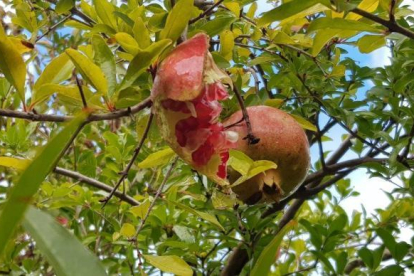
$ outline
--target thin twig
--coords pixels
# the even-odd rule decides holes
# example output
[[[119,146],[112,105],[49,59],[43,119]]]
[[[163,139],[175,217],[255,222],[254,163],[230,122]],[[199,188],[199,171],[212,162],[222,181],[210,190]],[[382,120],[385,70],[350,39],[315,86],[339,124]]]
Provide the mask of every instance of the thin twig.
[[[389,31],[402,34],[412,39],[414,39],[414,32],[408,29],[402,27],[398,24],[395,22],[390,21],[392,20],[386,20],[359,8],[355,8],[350,11],[352,12],[362,16],[373,21],[382,25],[388,28]]]
[[[134,239],[137,243],[137,238],[140,232],[143,228],[148,218],[150,213],[152,210],[164,187],[172,173],[178,160],[178,156],[174,158],[174,159],[161,184],[158,189],[156,194],[147,211],[145,215],[142,219],[140,224],[135,234]],[[138,250],[138,246],[137,244],[137,248]]]
[[[65,116],[45,114],[38,114],[6,109],[0,109],[0,116],[24,119],[32,121],[49,122],[64,122],[72,120],[75,117],[71,116]],[[136,105],[132,107],[118,110],[113,112],[101,114],[94,114],[90,115],[86,121],[87,123],[95,121],[100,121],[111,120],[123,117],[128,117],[132,114],[135,114],[142,110],[151,106],[152,102],[150,98],[147,98]]]
[[[238,89],[236,84],[233,84],[234,89],[233,89],[239,104],[240,105],[244,120],[245,120],[247,128],[247,132],[248,132],[247,136],[242,139],[248,139],[248,144],[250,145],[257,144],[260,140],[259,138],[255,137],[252,131],[252,129],[248,113],[246,108],[244,104],[244,101]]]
[[[140,151],[149,132],[153,119],[153,114],[151,111],[146,127],[139,144],[138,145],[134,150],[134,154],[131,159],[126,168],[124,171],[120,172],[121,176],[119,180],[111,192],[105,199],[104,199],[100,201],[104,203],[103,204],[102,208],[104,208],[106,204],[107,204],[119,187],[120,185],[125,179],[128,175],[128,174]]]
[[[70,170],[58,167],[56,167],[54,171],[54,173],[69,177],[78,181],[96,188],[107,192],[111,192],[113,188],[95,179],[86,176],[77,172]],[[140,203],[133,198],[118,191],[114,192],[114,196],[122,200],[123,201],[135,206],[139,205]]]
[[[220,0],[217,2],[202,13],[198,16],[194,18],[189,21],[189,24],[192,24],[205,17],[209,15],[212,10],[221,4],[224,0]]]
[[[36,43],[44,37],[46,36],[53,31],[60,25],[69,19],[72,15],[70,14],[68,15],[58,22],[52,26],[45,32],[36,38],[35,43]]]
[[[74,74],[74,75],[78,89],[82,100],[83,105],[85,109],[88,107],[87,104],[84,93],[81,82],[80,81],[75,71]]]

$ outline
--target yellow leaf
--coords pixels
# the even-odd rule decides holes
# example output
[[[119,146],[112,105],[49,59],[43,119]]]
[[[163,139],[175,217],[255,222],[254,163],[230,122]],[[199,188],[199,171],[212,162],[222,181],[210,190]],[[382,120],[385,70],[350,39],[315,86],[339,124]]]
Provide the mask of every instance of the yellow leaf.
[[[141,205],[131,207],[129,211],[130,212],[135,216],[141,218],[141,219],[144,218],[147,213],[151,203],[150,202],[149,200],[145,200],[145,201],[140,204]]]
[[[24,103],[25,97],[25,89],[26,69],[26,65],[21,55],[17,49],[12,41],[7,37],[0,22],[0,70],[4,75],[9,82],[15,87],[18,92],[21,99]]]
[[[145,159],[138,164],[139,169],[140,168],[150,168],[163,165],[169,162],[169,161],[175,154],[175,153],[170,147],[167,148],[151,154]]]
[[[232,58],[233,51],[234,45],[234,37],[232,32],[228,30],[224,30],[220,35],[220,40],[221,44],[220,53],[226,60],[230,61]]]
[[[0,166],[12,168],[20,171],[24,170],[30,163],[30,161],[25,159],[21,159],[10,157],[0,157]]]
[[[150,263],[150,264],[164,272],[167,272],[172,273],[176,275],[183,276],[189,276],[193,275],[193,272],[190,266],[183,260],[179,257],[174,255],[165,256],[161,256],[143,255],[146,261]]]
[[[192,16],[192,10],[194,6],[193,4],[194,0],[179,0],[173,8],[169,13],[165,24],[165,28],[161,30],[160,35],[160,39],[170,39],[175,42],[187,26],[189,21]]]
[[[234,2],[228,2],[224,3],[224,6],[230,10],[236,17],[239,17],[240,13],[240,7],[239,3],[232,1]]]
[[[128,238],[133,237],[135,234],[136,229],[135,228],[132,224],[128,223],[124,223],[121,228],[120,230],[120,234],[125,237]]]
[[[330,74],[331,77],[341,77],[345,75],[345,73],[346,67],[343,65],[338,65],[334,67],[333,68],[333,69],[331,73]]]
[[[34,49],[34,45],[31,43],[27,41],[14,37],[8,37],[10,40],[14,45],[16,50],[21,54],[29,52],[33,50]]]
[[[123,49],[134,56],[140,51],[139,46],[137,42],[132,36],[127,33],[121,32],[120,32],[115,35],[115,37],[116,41],[121,45]]]
[[[88,58],[84,55],[77,51],[73,49],[67,49],[65,52],[70,58],[76,67],[85,79],[99,92],[105,95],[107,94],[108,88],[107,81],[101,69]]]
[[[292,114],[290,114],[302,127],[303,128],[312,131],[316,132],[317,130],[316,126],[311,123],[304,118],[300,116]]]
[[[283,105],[284,101],[283,99],[267,99],[264,104],[268,106],[275,107],[273,108],[278,108]]]
[[[358,6],[358,8],[365,11],[370,13],[374,12],[377,8],[379,4],[379,0],[363,0]],[[353,20],[358,20],[363,17],[362,16],[351,12],[346,17],[346,19]]]

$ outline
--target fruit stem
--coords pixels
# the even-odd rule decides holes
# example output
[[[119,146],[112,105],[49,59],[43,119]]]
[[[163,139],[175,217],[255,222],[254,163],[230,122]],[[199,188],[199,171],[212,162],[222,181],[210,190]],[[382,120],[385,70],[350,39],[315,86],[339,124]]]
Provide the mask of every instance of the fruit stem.
[[[244,100],[240,93],[236,84],[233,84],[234,89],[233,90],[235,94],[242,111],[244,121],[246,122],[247,130],[248,133],[246,137],[243,138],[243,140],[247,139],[249,145],[257,144],[260,140],[260,138],[255,137],[252,131],[252,129],[248,113],[244,104]]]

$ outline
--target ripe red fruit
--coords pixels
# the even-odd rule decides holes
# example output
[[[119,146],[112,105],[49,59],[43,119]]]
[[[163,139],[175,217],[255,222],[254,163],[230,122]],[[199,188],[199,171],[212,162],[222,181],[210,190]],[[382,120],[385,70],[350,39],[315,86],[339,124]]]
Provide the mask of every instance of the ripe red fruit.
[[[174,151],[185,161],[217,183],[224,185],[228,183],[226,178],[227,174],[226,165],[229,158],[229,148],[233,147],[235,142],[234,135],[228,135],[223,126],[219,121],[219,116],[222,110],[219,100],[227,99],[228,94],[222,82],[232,85],[230,78],[216,66],[208,50],[209,44],[209,37],[205,34],[201,33],[179,45],[166,57],[158,67],[151,95],[153,102],[154,112],[157,118],[162,136]]]
[[[253,145],[249,145],[247,140],[239,139],[237,143],[236,149],[244,153],[254,160],[270,160],[277,164],[277,169],[272,169],[253,177],[239,185],[232,188],[241,200],[247,203],[254,204],[262,199],[269,200],[278,201],[292,193],[305,179],[310,164],[309,145],[305,132],[299,124],[288,114],[278,109],[266,106],[253,106],[247,108],[254,136],[260,138],[260,142]],[[242,122],[228,129],[238,133],[241,138],[246,137],[248,133],[245,122]],[[241,110],[232,115],[223,125],[229,126],[238,122],[242,117]],[[235,181],[239,176],[237,172],[230,172],[230,182]]]

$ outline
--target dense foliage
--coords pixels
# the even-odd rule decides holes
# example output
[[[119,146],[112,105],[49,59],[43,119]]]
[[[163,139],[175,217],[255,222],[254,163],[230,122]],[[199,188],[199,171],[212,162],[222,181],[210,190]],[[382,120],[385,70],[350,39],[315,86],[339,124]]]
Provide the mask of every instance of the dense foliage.
[[[414,111],[412,107],[414,102],[414,12],[397,0],[292,0],[274,1],[274,7],[264,12],[258,10],[265,2],[252,0],[219,2],[183,0],[148,1],[66,0],[3,0],[0,5],[0,143],[0,274],[85,275],[119,274],[158,275],[160,271],[183,275],[292,275],[400,275],[414,272],[414,237],[409,243],[400,239],[401,229],[414,229]],[[217,65],[228,73],[247,106],[263,104],[282,109],[293,115],[306,130],[313,152],[311,169],[303,185],[289,197],[275,204],[261,203],[251,206],[239,202],[229,190],[214,183],[179,159],[161,138],[156,122],[152,119],[150,93],[158,63],[178,44],[200,32],[205,32],[211,37],[210,50]],[[396,188],[387,194],[391,202],[372,213],[355,210],[351,213],[340,206],[346,199],[360,196],[353,187],[364,184],[351,174],[356,171],[391,182]],[[382,47],[389,47],[392,55],[390,65],[374,68],[362,66],[353,56],[356,52],[369,53]],[[236,96],[229,88],[230,97],[223,102],[222,120],[241,108]],[[233,157],[233,163],[249,161]]]

